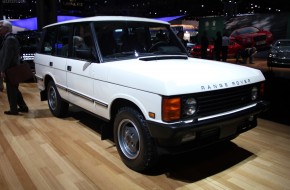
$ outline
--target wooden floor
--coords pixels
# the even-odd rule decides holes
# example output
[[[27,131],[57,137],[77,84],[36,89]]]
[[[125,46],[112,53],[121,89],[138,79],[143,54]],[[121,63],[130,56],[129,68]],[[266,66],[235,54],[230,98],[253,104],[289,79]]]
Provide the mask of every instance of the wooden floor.
[[[131,190],[144,189],[160,190],[183,189],[261,189],[265,190],[270,189],[280,190],[285,189],[290,189],[290,126],[284,125],[261,119],[256,128],[241,135],[229,143],[181,155],[162,158],[156,171],[149,174],[143,174],[137,173],[127,168],[120,159],[113,142],[109,140],[101,140],[99,129],[101,121],[73,107],[68,117],[64,119],[59,119],[52,116],[46,102],[40,102],[38,90],[35,83],[24,83],[20,88],[29,107],[31,112],[16,116],[3,115],[3,111],[8,109],[6,93],[0,92],[0,189],[7,190],[31,190],[35,189],[44,190],[50,189],[54,190],[65,189],[69,190],[80,189],[86,190],[95,189],[115,190],[120,189]]]

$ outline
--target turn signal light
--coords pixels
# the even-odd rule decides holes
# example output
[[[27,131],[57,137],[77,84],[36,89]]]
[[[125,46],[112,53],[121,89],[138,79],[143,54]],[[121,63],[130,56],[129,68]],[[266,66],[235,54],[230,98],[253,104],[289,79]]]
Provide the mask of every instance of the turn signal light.
[[[181,116],[181,101],[180,97],[175,97],[171,98],[163,98],[162,103],[162,117],[163,121],[168,122],[179,120]]]

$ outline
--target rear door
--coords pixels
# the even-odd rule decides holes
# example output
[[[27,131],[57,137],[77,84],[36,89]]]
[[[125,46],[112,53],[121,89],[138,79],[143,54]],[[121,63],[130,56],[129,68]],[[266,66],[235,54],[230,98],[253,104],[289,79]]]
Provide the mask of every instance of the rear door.
[[[69,26],[65,25],[58,25],[45,29],[45,34],[38,59],[35,63],[39,65],[42,69],[41,70],[52,77],[59,92],[61,97],[66,100],[68,96],[66,89],[67,89],[66,64],[67,64],[67,52],[66,50],[68,46],[69,33],[70,31]],[[44,73],[41,74],[44,75]]]

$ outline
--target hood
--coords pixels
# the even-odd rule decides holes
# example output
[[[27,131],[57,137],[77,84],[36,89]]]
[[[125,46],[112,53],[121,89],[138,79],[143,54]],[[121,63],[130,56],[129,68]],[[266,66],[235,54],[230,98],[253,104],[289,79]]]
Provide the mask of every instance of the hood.
[[[260,70],[255,69],[244,66],[235,65],[230,63],[225,63],[194,58],[190,58],[186,60],[182,59],[174,59],[152,60],[148,61],[140,60],[128,60],[120,62],[112,62],[103,64],[108,72],[108,81],[112,83],[136,89],[147,91],[158,94],[165,95],[171,95],[184,94],[216,90],[254,83],[265,80],[265,79]]]

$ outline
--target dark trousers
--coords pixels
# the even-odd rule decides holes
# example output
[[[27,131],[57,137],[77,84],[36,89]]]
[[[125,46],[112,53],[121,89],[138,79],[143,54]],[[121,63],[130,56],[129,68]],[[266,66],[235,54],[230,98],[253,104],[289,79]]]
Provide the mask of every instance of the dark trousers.
[[[201,49],[201,58],[203,59],[207,59],[207,49]]]
[[[19,85],[13,85],[8,81],[10,80],[6,80],[6,85],[7,95],[10,106],[10,111],[15,112],[17,112],[18,106],[21,108],[27,108],[27,106],[23,98],[22,93],[18,90]]]
[[[215,49],[215,60],[220,61],[221,57],[220,58],[221,50],[220,48],[217,49]]]
[[[226,62],[225,61],[227,60],[228,52],[228,46],[222,46],[222,61]]]

